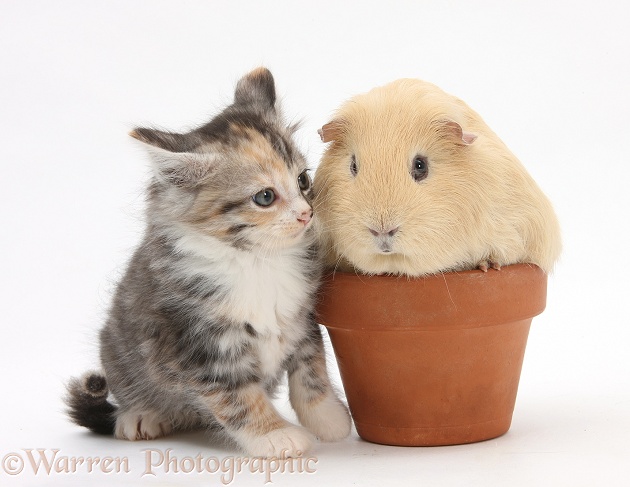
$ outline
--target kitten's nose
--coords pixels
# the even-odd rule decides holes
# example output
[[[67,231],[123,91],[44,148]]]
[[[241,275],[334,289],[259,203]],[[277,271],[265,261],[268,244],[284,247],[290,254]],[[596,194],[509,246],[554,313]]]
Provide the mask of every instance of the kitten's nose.
[[[312,220],[313,210],[311,209],[303,211],[298,217],[297,220],[303,224],[306,225],[310,222],[311,218]]]

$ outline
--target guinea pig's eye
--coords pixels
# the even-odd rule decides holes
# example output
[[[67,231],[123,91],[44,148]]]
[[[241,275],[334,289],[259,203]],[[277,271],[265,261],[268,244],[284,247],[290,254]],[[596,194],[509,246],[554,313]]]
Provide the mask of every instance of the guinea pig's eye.
[[[420,156],[416,156],[413,161],[411,172],[411,174],[415,181],[418,182],[426,178],[428,174],[428,163],[425,157]]]
[[[350,167],[350,170],[352,174],[355,178],[358,172],[358,168],[355,156],[353,155],[352,155]]]
[[[253,200],[258,206],[265,207],[269,206],[275,201],[276,197],[274,190],[270,188],[267,188],[257,193],[253,196]]]
[[[311,185],[312,184],[311,179],[307,171],[305,169],[298,177],[298,185],[301,191],[306,191],[310,189]]]

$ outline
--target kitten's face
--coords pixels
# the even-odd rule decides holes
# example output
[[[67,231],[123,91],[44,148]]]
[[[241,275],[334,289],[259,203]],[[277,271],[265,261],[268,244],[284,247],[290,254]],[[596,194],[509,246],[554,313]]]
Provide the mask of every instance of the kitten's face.
[[[273,78],[267,70],[261,68],[242,78],[237,85],[234,103],[204,126],[185,134],[172,133],[142,128],[135,129],[130,135],[146,143],[153,160],[156,176],[149,192],[149,217],[158,223],[183,227],[184,231],[192,230],[196,233],[216,238],[242,250],[270,250],[286,248],[296,245],[302,240],[311,221],[312,211],[310,203],[311,181],[306,169],[306,161],[293,142],[291,129],[285,128],[275,106],[275,91]]]
[[[272,249],[285,248],[297,244],[303,237],[310,224],[312,213],[310,202],[311,182],[303,156],[294,148],[290,138],[290,134],[267,130],[266,133],[234,123],[230,125],[227,141],[222,148],[226,158],[220,170],[199,187],[193,204],[185,217],[199,230],[239,248],[247,250],[255,248]]]

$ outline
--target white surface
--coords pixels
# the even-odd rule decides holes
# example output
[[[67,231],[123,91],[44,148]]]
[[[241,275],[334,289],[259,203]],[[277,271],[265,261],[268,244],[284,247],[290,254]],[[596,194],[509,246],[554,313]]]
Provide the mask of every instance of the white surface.
[[[533,323],[512,428],[505,437],[476,445],[436,448],[392,448],[361,442],[355,434],[345,442],[316,446],[316,473],[273,474],[273,485],[609,486],[630,485],[630,393],[628,251],[630,92],[630,9],[625,1],[432,2],[315,2],[172,1],[44,2],[4,0],[0,9],[0,135],[2,251],[0,255],[2,308],[0,458],[17,451],[28,463],[26,448],[60,449],[59,455],[70,457],[128,457],[130,473],[33,473],[29,465],[12,477],[0,466],[0,485],[177,484],[221,485],[218,475],[198,473],[145,475],[144,448],[172,449],[175,456],[231,457],[237,453],[198,434],[182,435],[150,443],[129,443],[89,435],[66,421],[60,399],[66,379],[96,365],[97,333],[107,308],[111,290],[142,231],[143,186],[148,174],[146,157],[125,134],[135,125],[147,123],[175,130],[197,125],[230,101],[235,80],[260,63],[272,68],[289,117],[306,119],[298,138],[314,166],[322,150],[316,131],[345,98],[400,77],[421,77],[468,101],[517,154],[555,204],[564,230],[565,250],[555,275],[549,281],[548,309]],[[265,485],[264,474],[237,474],[233,485]],[[280,406],[289,414],[284,395]]]

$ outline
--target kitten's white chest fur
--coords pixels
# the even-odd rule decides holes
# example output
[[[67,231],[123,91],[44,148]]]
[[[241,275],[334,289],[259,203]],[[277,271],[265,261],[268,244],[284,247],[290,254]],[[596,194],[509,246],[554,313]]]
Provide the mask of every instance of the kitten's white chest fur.
[[[286,356],[287,340],[296,335],[296,327],[302,325],[295,322],[296,315],[306,297],[309,290],[304,280],[297,277],[294,269],[296,258],[283,257],[263,259],[241,252],[233,263],[233,272],[226,276],[231,293],[228,312],[235,321],[249,323],[260,337],[257,341],[261,371],[264,375],[275,376]]]
[[[219,314],[237,324],[249,323],[258,335],[258,354],[263,375],[275,376],[287,353],[287,343],[300,334],[303,324],[296,322],[297,315],[314,290],[313,285],[305,279],[300,254],[303,250],[299,248],[272,255],[240,251],[216,239],[186,235],[178,240],[178,249],[196,256],[181,272],[202,273],[227,293],[221,300],[219,307],[215,301],[207,312],[214,315]]]

